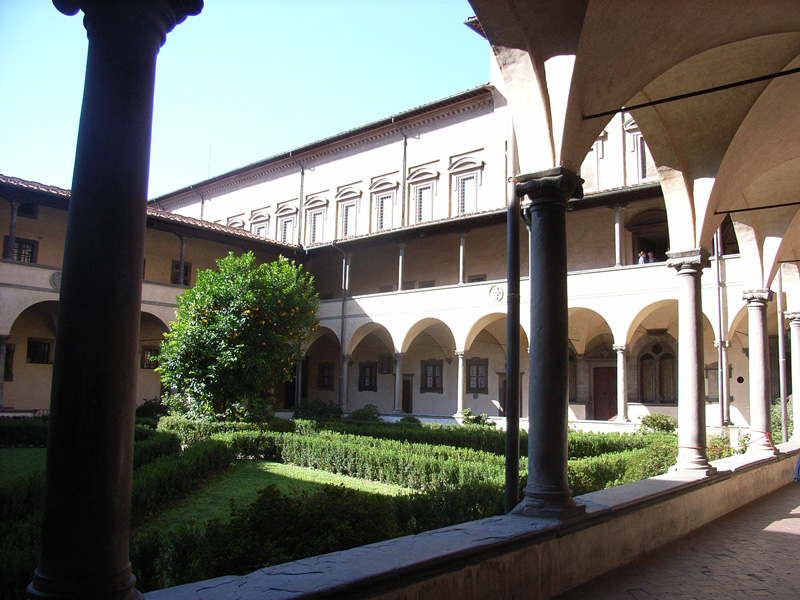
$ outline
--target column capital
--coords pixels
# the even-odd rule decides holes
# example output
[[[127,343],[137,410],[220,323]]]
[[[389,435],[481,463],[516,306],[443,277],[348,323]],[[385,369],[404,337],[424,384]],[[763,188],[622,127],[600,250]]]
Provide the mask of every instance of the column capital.
[[[397,352],[392,354],[395,359],[401,359],[405,357],[406,355],[406,353]]]
[[[574,173],[562,167],[558,167],[547,170],[516,176],[516,193],[518,197],[528,196],[531,201],[535,203],[548,200],[564,203],[570,198],[583,198],[583,192],[582,185],[584,180]]]
[[[68,16],[74,16],[79,10],[85,13],[84,23],[90,38],[96,33],[95,25],[109,22],[149,32],[156,35],[161,47],[165,43],[167,34],[189,16],[198,15],[203,9],[203,0],[120,0],[110,1],[88,0],[52,0],[56,9]]]
[[[702,248],[696,248],[681,251],[667,252],[667,267],[674,268],[679,272],[688,271],[699,273],[710,265],[709,257],[710,255],[708,251]]]
[[[715,348],[729,348],[732,346],[731,345],[730,341],[726,340],[714,340],[713,344]]]
[[[4,334],[0,334],[0,344],[4,344],[6,343],[10,340],[11,336],[9,335]]]
[[[624,203],[616,204],[615,204],[607,206],[607,208],[614,210],[616,212],[624,210],[627,208],[627,202]]]
[[[750,305],[758,305],[760,304],[765,305],[773,299],[773,292],[768,289],[747,289],[742,291],[742,298]]]
[[[796,324],[800,325],[800,310],[795,312],[785,312],[784,315],[786,319],[790,321],[792,325]]]
[[[628,349],[627,345],[623,344],[619,345],[612,345],[612,349],[618,353],[626,354]]]
[[[457,350],[453,353],[459,358],[463,358],[465,356],[466,352],[466,351],[461,350]]]

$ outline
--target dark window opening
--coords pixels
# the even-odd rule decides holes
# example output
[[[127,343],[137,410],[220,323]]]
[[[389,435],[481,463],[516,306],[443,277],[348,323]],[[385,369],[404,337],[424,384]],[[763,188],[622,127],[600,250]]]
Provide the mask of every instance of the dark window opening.
[[[421,370],[422,374],[420,388],[420,393],[443,393],[443,360],[426,360],[421,362]]]
[[[359,391],[368,391],[377,392],[377,362],[359,362],[359,385],[358,387]]]
[[[15,348],[15,344],[7,344],[5,353],[4,376],[4,381],[9,382],[13,382],[13,368]]]
[[[334,384],[334,365],[331,363],[324,363],[319,365],[318,378],[317,386],[318,390],[333,390]]]
[[[53,340],[48,340],[36,338],[28,338],[27,349],[27,362],[33,364],[51,364],[51,351]]]
[[[466,392],[476,394],[488,394],[488,359],[476,358],[471,358],[466,361],[467,373],[467,379]]]
[[[38,262],[38,241],[16,237],[14,241],[14,245],[12,259],[16,261],[34,264]],[[4,249],[3,256],[6,256],[6,251],[8,247],[8,236],[5,236],[3,249]]]
[[[392,355],[386,354],[379,356],[379,374],[392,374],[394,361]]]
[[[190,286],[191,263],[187,262],[184,262],[183,269],[183,275],[182,280],[179,276],[180,266],[180,261],[176,260],[172,260],[171,279],[171,284],[178,284],[186,286]]]
[[[141,362],[140,367],[143,369],[155,369],[158,365],[159,347],[147,347],[142,347],[141,354]]]

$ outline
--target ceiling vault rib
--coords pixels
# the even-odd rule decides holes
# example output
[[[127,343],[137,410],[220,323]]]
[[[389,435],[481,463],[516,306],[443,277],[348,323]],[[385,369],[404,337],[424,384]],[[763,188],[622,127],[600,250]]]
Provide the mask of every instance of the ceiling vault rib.
[[[740,209],[736,209],[720,211],[715,211],[713,215],[724,215],[743,212],[750,212],[760,210],[765,210],[770,209],[787,207],[800,205],[800,201],[795,202],[785,203],[780,204],[764,206],[753,207]]]
[[[677,95],[661,99],[639,104],[589,115],[582,116],[583,121],[610,116],[620,113],[690,98],[730,89],[741,86],[769,80],[793,74],[800,73],[800,67],[791,69],[757,77],[722,85]]]

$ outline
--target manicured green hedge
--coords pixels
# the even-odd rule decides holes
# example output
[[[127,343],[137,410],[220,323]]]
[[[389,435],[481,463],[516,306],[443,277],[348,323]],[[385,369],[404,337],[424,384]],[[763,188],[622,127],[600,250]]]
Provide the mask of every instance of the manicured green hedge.
[[[161,417],[158,427],[158,431],[165,431],[174,433],[180,436],[182,444],[186,446],[209,439],[216,434],[240,431],[265,431],[290,432],[295,430],[295,425],[293,421],[275,417],[264,423],[233,422],[197,421],[180,417],[170,417]]]
[[[20,446],[45,447],[47,443],[47,435],[48,427],[46,418],[0,418],[0,447],[18,447]]]
[[[163,456],[178,455],[181,450],[181,442],[179,436],[173,433],[158,431],[153,431],[153,435],[134,443],[133,468],[136,469],[143,465],[153,462]]]

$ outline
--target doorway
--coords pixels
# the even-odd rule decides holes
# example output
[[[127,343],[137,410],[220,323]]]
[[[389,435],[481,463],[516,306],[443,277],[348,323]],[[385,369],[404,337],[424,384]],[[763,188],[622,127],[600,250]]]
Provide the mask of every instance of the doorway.
[[[412,395],[413,385],[413,375],[409,374],[403,374],[402,391],[402,409],[404,413],[411,414],[413,411]]]
[[[594,407],[594,420],[609,420],[617,415],[617,367],[594,367],[593,371]]]

